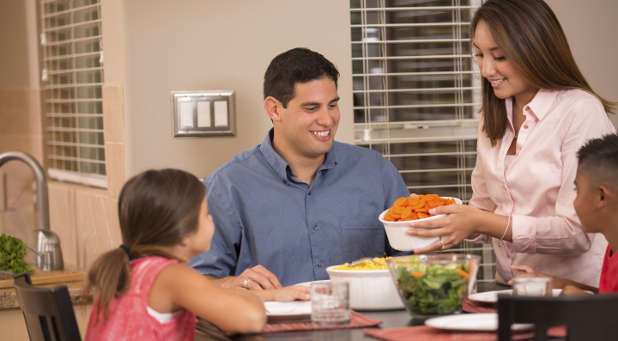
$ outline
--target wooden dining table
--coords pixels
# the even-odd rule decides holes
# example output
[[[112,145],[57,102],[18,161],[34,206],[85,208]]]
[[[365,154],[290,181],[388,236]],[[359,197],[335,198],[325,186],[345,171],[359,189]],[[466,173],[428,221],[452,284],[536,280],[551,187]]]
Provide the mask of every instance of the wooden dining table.
[[[363,328],[340,329],[320,330],[290,331],[266,333],[258,334],[227,336],[213,326],[204,329],[202,323],[202,328],[197,328],[195,341],[214,340],[245,340],[249,341],[266,340],[281,340],[304,341],[327,340],[339,340],[343,341],[352,340],[377,340],[374,338],[363,333]],[[380,325],[374,328],[398,328],[412,326],[423,325],[425,320],[413,318],[407,310],[388,310],[386,311],[358,311],[363,315],[369,318],[382,321]],[[479,283],[478,288],[479,292],[507,289],[511,287],[493,282],[488,283]]]

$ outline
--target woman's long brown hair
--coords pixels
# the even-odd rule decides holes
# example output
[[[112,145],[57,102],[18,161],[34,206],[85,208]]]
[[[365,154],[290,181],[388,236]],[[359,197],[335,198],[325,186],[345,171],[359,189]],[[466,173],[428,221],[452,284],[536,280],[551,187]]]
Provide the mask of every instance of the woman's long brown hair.
[[[200,209],[205,196],[205,187],[195,176],[182,170],[170,169],[148,170],[133,177],[123,186],[118,202],[118,211],[123,243],[129,250],[128,254],[120,247],[105,253],[95,260],[88,273],[87,293],[94,287],[98,295],[97,319],[103,313],[104,319],[107,319],[109,304],[114,298],[123,294],[128,290],[130,282],[130,260],[146,256],[160,256],[168,258],[184,260],[172,253],[170,249],[181,242],[184,238],[196,232],[198,228]]]
[[[592,90],[576,63],[569,47],[566,37],[558,20],[549,6],[542,0],[489,0],[480,7],[475,14],[471,23],[471,34],[473,38],[479,21],[484,21],[488,26],[497,45],[503,50],[504,54],[513,66],[534,88],[556,90],[581,89],[597,97],[601,102],[608,113],[613,112],[616,104],[604,99]],[[494,146],[504,135],[507,125],[506,110],[504,100],[496,97],[488,80],[483,78],[482,85],[483,98],[482,100],[483,124],[482,128]]]

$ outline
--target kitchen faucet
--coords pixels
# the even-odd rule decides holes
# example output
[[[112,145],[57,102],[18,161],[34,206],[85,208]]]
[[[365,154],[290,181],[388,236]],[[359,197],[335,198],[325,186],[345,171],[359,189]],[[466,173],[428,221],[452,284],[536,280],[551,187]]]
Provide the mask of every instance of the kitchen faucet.
[[[63,270],[64,267],[62,254],[60,246],[60,241],[57,235],[50,230],[49,215],[48,189],[46,177],[44,170],[34,157],[27,153],[16,151],[11,151],[0,154],[0,167],[8,161],[13,160],[22,161],[30,167],[34,174],[37,186],[37,200],[39,219],[39,224],[37,240],[37,249],[35,252],[37,255],[37,267],[45,271],[58,270]]]

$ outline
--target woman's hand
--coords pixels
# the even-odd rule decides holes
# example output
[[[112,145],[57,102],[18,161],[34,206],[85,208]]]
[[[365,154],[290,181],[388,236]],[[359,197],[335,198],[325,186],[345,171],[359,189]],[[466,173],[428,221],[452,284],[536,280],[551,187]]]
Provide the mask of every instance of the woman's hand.
[[[262,265],[257,265],[244,271],[238,276],[229,276],[221,286],[228,288],[242,288],[252,290],[277,289],[282,287],[276,276]]]
[[[452,247],[471,235],[477,232],[477,227],[479,218],[484,212],[466,205],[450,205],[433,208],[430,212],[433,215],[444,214],[448,214],[446,217],[422,222],[411,222],[407,234],[422,237],[440,237],[439,241],[433,243],[426,247],[414,250],[415,254],[425,253]]]

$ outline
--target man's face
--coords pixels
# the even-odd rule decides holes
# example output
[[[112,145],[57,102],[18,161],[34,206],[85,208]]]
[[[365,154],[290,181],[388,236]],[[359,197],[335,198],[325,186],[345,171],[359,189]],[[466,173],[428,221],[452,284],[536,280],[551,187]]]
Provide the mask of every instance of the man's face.
[[[583,231],[588,233],[597,232],[601,232],[597,229],[599,217],[598,213],[595,209],[596,198],[588,178],[582,173],[581,168],[578,168],[577,174],[575,179],[576,197],[573,203],[574,208],[581,222]]]
[[[308,82],[295,84],[295,96],[288,102],[287,109],[279,105],[280,114],[277,119],[273,119],[275,130],[275,146],[282,155],[303,159],[310,159],[321,158],[331,149],[338,126],[340,115],[338,104],[339,98],[335,82],[325,76]]]

